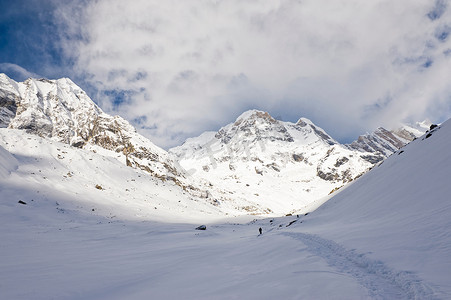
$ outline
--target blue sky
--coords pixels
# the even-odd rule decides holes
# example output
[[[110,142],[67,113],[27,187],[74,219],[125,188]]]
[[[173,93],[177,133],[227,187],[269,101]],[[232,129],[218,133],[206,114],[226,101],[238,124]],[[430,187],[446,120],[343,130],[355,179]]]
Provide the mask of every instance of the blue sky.
[[[402,122],[411,122],[428,118],[437,123],[451,117],[451,16],[448,0],[361,1],[357,0],[303,0],[210,1],[102,0],[92,1],[22,0],[10,1],[0,0],[0,70],[19,82],[31,76],[50,78],[69,77],[80,86],[108,113],[121,115],[157,144],[165,148],[181,144],[185,139],[209,130],[215,130],[232,121],[245,110],[254,108],[268,111],[275,117],[288,121],[296,121],[301,117],[309,118],[339,141],[348,142],[365,132],[380,126],[391,128]]]
[[[1,71],[5,73],[16,80],[25,80],[28,76],[27,71],[33,74],[40,75],[47,77],[55,77],[64,76],[64,59],[58,46],[58,35],[54,34],[53,11],[55,6],[52,1],[35,1],[17,0],[13,1],[1,0],[0,5],[1,9],[0,14],[0,63],[9,64],[1,66]],[[13,66],[15,65],[22,67],[23,69]]]

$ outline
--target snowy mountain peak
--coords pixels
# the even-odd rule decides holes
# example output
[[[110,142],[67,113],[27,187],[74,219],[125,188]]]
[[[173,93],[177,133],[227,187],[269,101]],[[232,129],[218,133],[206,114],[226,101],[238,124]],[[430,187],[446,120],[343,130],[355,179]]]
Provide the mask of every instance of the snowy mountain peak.
[[[251,110],[244,113],[237,118],[235,122],[224,127],[219,130],[215,137],[225,144],[234,143],[254,143],[257,141],[268,140],[273,141],[277,140],[289,142],[293,142],[293,138],[282,123],[273,118],[269,113],[256,110]]]
[[[298,121],[295,125],[289,123],[289,126],[299,131],[310,131],[325,142],[330,145],[338,144],[338,142],[336,141],[331,137],[321,128],[315,125],[310,119],[302,117]]]
[[[13,85],[15,86],[12,88],[15,88],[17,91],[17,84],[13,84],[16,82],[11,79],[5,74],[4,73],[0,73],[0,86],[3,90],[4,89],[8,87],[11,88],[11,85]]]
[[[236,122],[242,121],[248,119],[259,119],[257,118],[265,119],[271,122],[275,122],[276,120],[267,112],[255,109],[251,109],[242,113],[238,118],[237,116]]]
[[[239,116],[236,121],[220,129],[214,137],[219,140],[224,144],[252,144],[266,142],[283,142],[292,143],[296,140],[307,144],[315,142],[319,142],[331,145],[338,144],[335,140],[328,135],[323,129],[317,126],[307,118],[300,118],[296,124],[289,122],[278,121],[267,112],[256,110],[249,110]]]

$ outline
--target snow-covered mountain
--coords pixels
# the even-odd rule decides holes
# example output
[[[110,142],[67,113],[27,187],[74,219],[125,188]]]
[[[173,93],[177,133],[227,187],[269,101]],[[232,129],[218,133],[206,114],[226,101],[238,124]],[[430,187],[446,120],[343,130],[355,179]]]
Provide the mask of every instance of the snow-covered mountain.
[[[363,174],[377,163],[407,143],[412,134],[407,128],[403,131],[406,137],[402,138],[381,128],[373,134],[369,134],[350,145],[341,145],[331,137],[322,129],[306,118],[300,118],[297,123],[283,122],[275,119],[266,112],[251,109],[238,117],[235,122],[227,125],[216,132],[207,132],[196,138],[189,139],[181,146],[170,149],[169,152],[176,156],[184,168],[196,178],[210,183],[216,187],[216,196],[221,202],[221,197],[233,195],[233,197],[251,201],[250,205],[241,208],[257,214],[274,212],[279,213],[293,213],[301,208],[307,208],[314,202],[324,197]],[[373,148],[369,148],[370,140]],[[379,134],[386,131],[385,135]]]
[[[65,78],[56,80],[38,79],[29,79],[19,83],[9,78],[4,74],[0,74],[0,128],[22,129],[29,133],[48,138],[76,147],[100,152],[105,155],[113,156],[128,165],[140,168],[160,177],[174,177],[179,175],[177,171],[166,152],[136,132],[136,129],[123,118],[106,114],[88,97],[86,93],[69,79]]]
[[[68,78],[53,80],[30,78],[23,82],[15,82],[4,74],[0,74],[0,128],[19,129],[38,136],[64,143],[72,147],[85,149],[93,152],[112,157],[128,166],[146,171],[155,177],[163,181],[169,180],[174,182],[182,189],[197,197],[206,197],[207,191],[189,180],[168,153],[138,133],[132,125],[120,116],[111,116],[105,113],[90,99],[86,93]]]

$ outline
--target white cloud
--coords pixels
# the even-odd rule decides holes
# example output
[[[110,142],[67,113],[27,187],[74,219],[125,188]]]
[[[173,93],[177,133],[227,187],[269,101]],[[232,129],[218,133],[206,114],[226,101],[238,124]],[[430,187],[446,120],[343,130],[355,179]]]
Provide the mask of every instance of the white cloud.
[[[27,79],[30,78],[40,78],[41,76],[35,73],[31,72],[20,66],[12,63],[0,63],[0,72],[2,73],[6,73],[13,78],[18,81],[22,81]]]
[[[391,126],[400,121],[429,117],[433,120],[450,116],[450,91],[448,80],[451,76],[451,37],[447,37],[451,24],[451,15],[447,9],[447,2],[439,0],[434,4],[427,0],[377,1],[342,0],[331,1],[305,0],[268,1],[216,0],[166,1],[144,0],[129,1],[115,0],[98,0],[76,6],[63,6],[58,11],[57,16],[64,29],[65,42],[63,46],[68,56],[75,59],[75,72],[101,91],[129,91],[129,99],[117,107],[108,96],[98,99],[105,111],[115,110],[130,120],[139,118],[142,131],[158,144],[164,147],[180,144],[185,138],[227,124],[245,109],[256,108],[267,110],[274,115],[293,120],[302,116],[311,118],[336,138],[347,138],[380,125]]]

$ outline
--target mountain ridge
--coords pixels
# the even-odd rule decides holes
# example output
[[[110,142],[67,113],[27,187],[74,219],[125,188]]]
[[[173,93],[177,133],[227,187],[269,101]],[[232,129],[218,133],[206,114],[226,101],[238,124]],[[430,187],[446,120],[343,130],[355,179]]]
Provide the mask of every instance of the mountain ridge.
[[[406,143],[411,132],[404,128],[402,139],[398,134],[395,143],[395,134],[385,130],[384,134],[367,134],[360,143],[342,145],[309,119],[302,117],[295,123],[278,121],[267,112],[256,110],[245,111],[233,122],[224,126],[216,132],[207,132],[198,137],[188,139],[183,145],[171,149],[167,152],[139,134],[129,122],[119,116],[111,116],[105,113],[89,98],[87,94],[68,78],[53,80],[30,78],[19,84],[4,74],[0,74],[0,127],[21,130],[70,145],[115,158],[125,165],[142,170],[163,181],[170,180],[183,190],[214,205],[234,206],[236,210],[257,214],[294,212],[298,209],[308,209],[309,205],[357,178]],[[368,141],[373,142],[370,150]],[[384,147],[387,142],[391,147]]]

